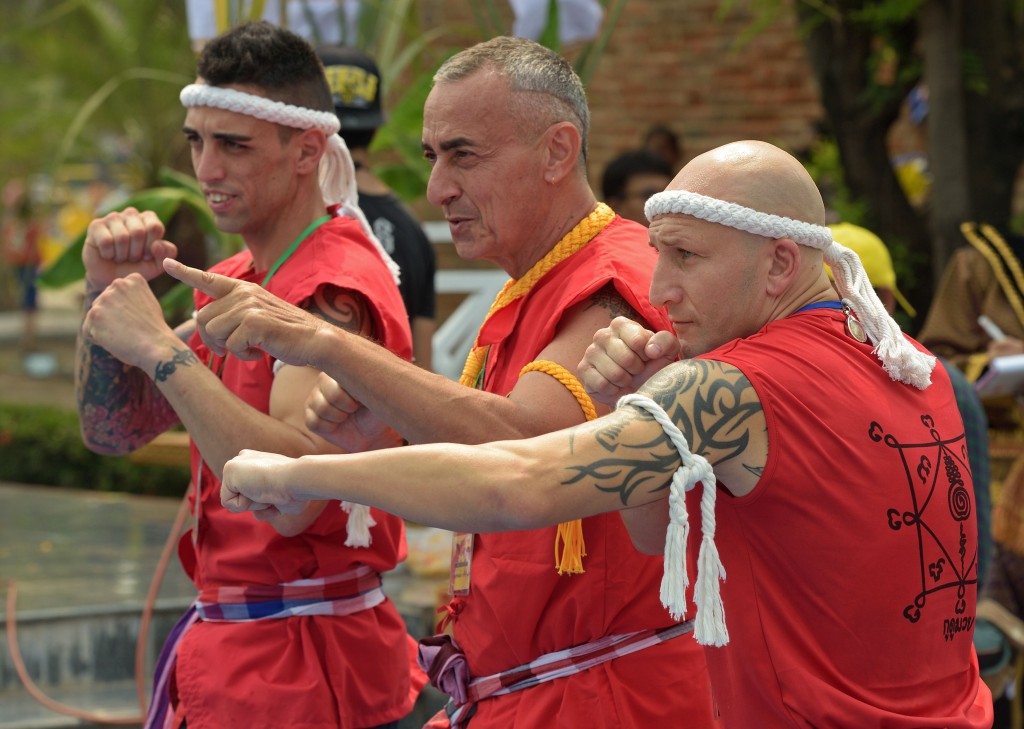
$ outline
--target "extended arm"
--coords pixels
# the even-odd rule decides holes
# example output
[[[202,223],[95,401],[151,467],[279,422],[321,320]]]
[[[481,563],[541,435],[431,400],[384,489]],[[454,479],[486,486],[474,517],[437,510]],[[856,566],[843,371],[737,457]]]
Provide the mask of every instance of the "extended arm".
[[[203,457],[205,463],[217,474],[221,473],[225,462],[244,448],[267,450],[295,457],[307,454],[333,452],[335,448],[305,428],[303,405],[306,396],[314,385],[319,372],[307,367],[283,366],[276,374],[271,388],[268,413],[259,412],[225,387],[214,372],[202,363],[189,348],[180,347],[173,350],[165,349],[156,363],[139,363],[141,367],[152,375],[157,386],[180,417]],[[369,335],[373,333],[372,319],[362,296],[336,287],[322,287],[304,307],[310,314]],[[313,502],[300,513],[287,515],[274,514],[269,520],[278,531],[287,536],[302,532],[323,510],[324,502]]]
[[[220,299],[201,311],[199,322],[206,341],[213,349],[224,348],[247,357],[260,348],[292,364],[307,364],[328,374],[350,395],[410,441],[419,443],[444,441],[470,443],[527,437],[566,427],[583,420],[583,413],[574,396],[559,382],[545,373],[531,372],[520,378],[508,398],[474,390],[403,361],[367,339],[305,316],[298,310],[270,299],[257,288],[206,274],[171,262],[167,269],[170,274]],[[595,331],[608,324],[615,315],[634,313],[619,296],[603,291],[565,313],[555,338],[535,359],[554,361],[573,373]]]
[[[231,509],[263,508],[296,509],[309,498],[338,498],[366,503],[413,520],[450,529],[479,532],[535,528],[585,516],[647,504],[665,498],[671,476],[681,461],[676,450],[652,416],[630,405],[597,420],[527,440],[499,442],[476,446],[437,444],[346,456],[313,456],[295,460],[246,451],[227,465],[221,499]],[[692,451],[705,456],[715,466],[717,478],[735,493],[748,493],[756,484],[767,455],[764,414],[749,382],[738,370],[722,363],[700,360],[672,364],[641,390],[661,405],[687,437]]]

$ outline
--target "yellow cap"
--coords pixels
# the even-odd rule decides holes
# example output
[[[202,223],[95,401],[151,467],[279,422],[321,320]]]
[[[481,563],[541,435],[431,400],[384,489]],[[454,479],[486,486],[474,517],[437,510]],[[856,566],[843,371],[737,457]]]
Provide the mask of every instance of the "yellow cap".
[[[885,244],[877,235],[862,227],[848,223],[830,225],[834,241],[854,251],[860,259],[869,281],[874,288],[882,288],[891,290],[897,302],[910,317],[916,316],[916,311],[898,289],[896,283],[896,275],[889,252]],[[833,273],[825,266],[831,279]]]

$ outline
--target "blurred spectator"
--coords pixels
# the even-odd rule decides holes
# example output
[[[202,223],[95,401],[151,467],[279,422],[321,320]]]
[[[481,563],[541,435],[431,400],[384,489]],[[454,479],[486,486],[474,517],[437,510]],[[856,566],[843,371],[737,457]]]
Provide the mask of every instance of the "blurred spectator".
[[[41,261],[40,247],[43,227],[34,210],[30,191],[21,179],[12,179],[3,188],[2,242],[5,261],[11,266],[19,288],[19,304],[23,317],[21,348],[26,355],[33,352],[36,346],[38,304],[36,282]]]
[[[611,161],[606,167],[602,176],[602,199],[617,213],[621,216],[647,226],[648,221],[643,209],[647,199],[656,193],[663,191],[673,177],[673,169],[663,158],[643,149],[623,153]]]
[[[948,358],[963,370],[968,381],[975,382],[994,357],[1024,353],[1024,271],[1020,268],[1024,253],[1024,238],[1003,232],[992,225],[967,222],[960,226],[968,245],[958,248],[949,260],[918,339],[935,353]],[[994,542],[989,572],[979,591],[975,640],[984,679],[989,685],[996,700],[996,727],[1010,726],[1005,704],[1019,693],[1011,653],[1024,651],[1024,525],[1024,469],[1011,468],[1001,483],[993,483],[992,537]],[[1023,435],[1020,402],[1021,393],[983,401],[993,434],[1008,443],[1019,444]],[[1002,333],[994,338],[979,322],[979,315],[986,315]],[[1024,463],[1024,447],[1016,460]]]
[[[401,276],[399,287],[407,312],[412,332],[414,361],[425,369],[432,370],[432,339],[436,326],[435,317],[436,301],[434,280],[436,264],[434,251],[420,224],[387,185],[373,173],[368,149],[378,129],[384,122],[381,99],[383,93],[379,70],[373,59],[365,53],[352,47],[323,45],[316,50],[323,63],[341,125],[340,134],[349,149],[355,166],[359,203],[376,236],[400,268]]]
[[[669,127],[665,125],[654,125],[647,130],[643,142],[643,148],[665,159],[670,166],[672,176],[680,169],[683,159],[683,150],[677,134]]]

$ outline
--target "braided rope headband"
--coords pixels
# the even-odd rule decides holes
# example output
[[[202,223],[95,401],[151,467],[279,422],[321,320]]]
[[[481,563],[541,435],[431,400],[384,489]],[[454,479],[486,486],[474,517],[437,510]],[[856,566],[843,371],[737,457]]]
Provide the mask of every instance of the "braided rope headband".
[[[233,89],[203,84],[189,84],[181,90],[180,99],[184,108],[209,107],[238,113],[285,126],[300,129],[317,129],[328,135],[328,148],[320,162],[319,181],[326,207],[340,206],[338,214],[349,217],[359,222],[364,232],[378,251],[397,283],[399,279],[399,268],[377,238],[358,204],[354,165],[349,151],[344,141],[338,134],[340,123],[336,114],[293,105]]]
[[[896,321],[888,314],[873,288],[856,253],[833,240],[830,228],[758,211],[733,203],[687,191],[673,190],[654,194],[645,204],[645,214],[649,220],[664,214],[683,214],[771,239],[788,238],[799,244],[822,250],[825,261],[832,270],[838,292],[845,303],[857,313],[858,319],[874,346],[874,351],[891,379],[923,389],[929,386],[936,359],[918,350],[904,337]]]

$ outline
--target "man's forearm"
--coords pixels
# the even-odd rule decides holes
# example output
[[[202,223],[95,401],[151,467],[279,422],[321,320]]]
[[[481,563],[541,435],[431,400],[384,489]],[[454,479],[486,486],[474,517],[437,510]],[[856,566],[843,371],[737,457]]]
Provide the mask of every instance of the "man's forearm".
[[[137,368],[123,363],[104,349],[88,340],[84,332],[80,331],[76,347],[75,389],[82,436],[86,446],[95,452],[110,455],[121,455],[135,450],[177,423],[177,418],[172,408],[146,374]]]
[[[531,436],[540,433],[521,406],[507,398],[466,387],[441,375],[427,371],[394,355],[370,340],[334,327],[323,327],[310,345],[310,365],[332,377],[354,398],[412,443],[450,442],[470,444]]]

